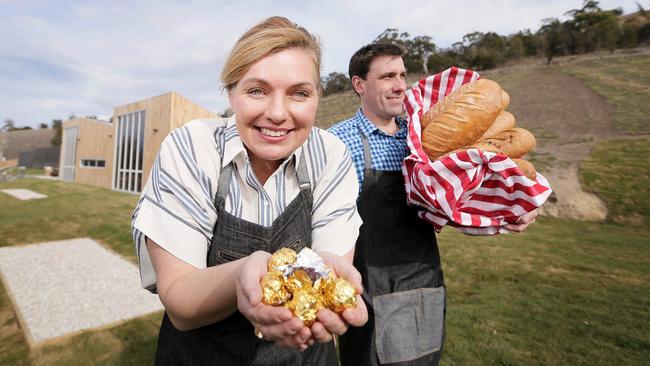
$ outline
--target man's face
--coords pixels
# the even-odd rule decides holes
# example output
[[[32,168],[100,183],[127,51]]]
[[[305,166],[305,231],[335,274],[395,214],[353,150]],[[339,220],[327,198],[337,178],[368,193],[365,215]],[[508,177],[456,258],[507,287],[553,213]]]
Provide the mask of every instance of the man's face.
[[[368,73],[365,80],[358,78],[356,81],[355,88],[359,94],[361,99],[362,110],[371,120],[375,117],[384,120],[391,119],[402,112],[402,105],[406,88],[405,80],[406,70],[401,56],[379,56],[371,62]]]

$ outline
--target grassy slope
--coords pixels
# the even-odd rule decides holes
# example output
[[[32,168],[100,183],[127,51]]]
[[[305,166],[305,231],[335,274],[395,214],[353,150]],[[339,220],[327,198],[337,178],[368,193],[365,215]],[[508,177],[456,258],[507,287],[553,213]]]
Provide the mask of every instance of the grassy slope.
[[[608,203],[608,219],[616,221],[642,224],[650,222],[650,138],[650,102],[650,55],[640,55],[623,58],[604,58],[571,64],[559,69],[578,78],[602,96],[615,107],[614,116],[614,127],[617,135],[634,139],[614,139],[600,142],[594,148],[591,155],[581,163],[580,178],[584,188],[597,194]]]
[[[560,70],[576,77],[581,80],[588,86],[598,93],[602,95],[615,107],[614,128],[619,134],[635,136],[641,134],[650,134],[650,121],[648,117],[650,113],[650,69],[650,56],[645,54],[636,56],[596,59],[574,63],[558,68]]]
[[[608,218],[614,221],[625,223],[645,224],[650,223],[650,139],[617,139],[600,142],[594,148],[591,155],[581,163],[580,176],[582,185],[588,190],[596,193],[608,203]]]

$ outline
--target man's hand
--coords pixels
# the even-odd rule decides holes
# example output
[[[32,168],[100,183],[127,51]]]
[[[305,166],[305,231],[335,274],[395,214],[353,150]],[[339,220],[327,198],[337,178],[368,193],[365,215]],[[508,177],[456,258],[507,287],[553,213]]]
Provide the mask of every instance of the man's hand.
[[[367,310],[365,304],[360,295],[363,290],[361,282],[361,276],[348,259],[326,252],[321,252],[320,255],[326,263],[334,270],[338,277],[346,278],[353,286],[357,293],[357,308],[347,309],[339,315],[332,311],[327,309],[320,310],[317,317],[318,320],[311,326],[311,332],[313,335],[313,339],[319,342],[328,342],[332,340],[332,333],[339,335],[344,334],[347,330],[349,325],[356,326],[362,326],[367,322],[368,318]]]
[[[270,254],[261,250],[251,254],[241,267],[237,279],[237,303],[239,311],[252,323],[257,331],[261,332],[264,338],[275,342],[280,346],[302,350],[306,349],[312,336],[311,330],[306,326],[286,308],[270,306],[262,303],[262,292],[260,281],[267,271],[267,264]]]
[[[510,224],[503,226],[506,230],[520,233],[526,230],[528,226],[535,222],[538,215],[538,211],[534,210],[524,215],[519,218],[516,224]]]

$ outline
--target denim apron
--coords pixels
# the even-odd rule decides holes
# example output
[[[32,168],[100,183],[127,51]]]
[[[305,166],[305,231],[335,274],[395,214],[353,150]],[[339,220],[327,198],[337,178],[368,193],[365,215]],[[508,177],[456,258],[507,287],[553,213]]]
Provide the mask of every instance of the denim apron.
[[[278,346],[271,342],[256,338],[252,325],[240,312],[236,311],[232,315],[216,323],[182,333],[174,327],[165,312],[160,331],[155,361],[156,365],[327,365],[337,365],[336,354],[333,341],[326,344],[316,343],[303,352]],[[295,171],[300,185],[300,192],[273,223],[271,227],[266,227],[240,219],[226,212],[225,205],[232,175],[233,163],[221,169],[215,202],[218,217],[207,259],[207,266],[215,266],[245,257],[258,250],[263,250],[271,253],[282,247],[289,247],[297,251],[305,247],[311,247],[311,213],[313,200],[312,193],[303,153]]]
[[[355,249],[354,265],[361,272],[364,289],[363,298],[368,310],[369,320],[363,327],[350,327],[340,339],[341,365],[357,366],[390,364],[401,365],[438,365],[444,336],[444,322],[446,297],[438,248],[433,227],[418,217],[416,208],[407,206],[403,174],[399,171],[378,171],[372,169],[370,150],[367,137],[361,132],[364,156],[364,184],[358,203],[358,211],[363,221]]]

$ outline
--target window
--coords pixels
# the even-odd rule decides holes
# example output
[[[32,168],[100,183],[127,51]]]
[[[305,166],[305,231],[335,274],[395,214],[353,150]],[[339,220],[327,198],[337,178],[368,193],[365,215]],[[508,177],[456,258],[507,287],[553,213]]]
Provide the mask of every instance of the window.
[[[81,167],[91,167],[104,168],[105,166],[105,160],[99,159],[81,159]]]
[[[115,152],[115,163],[113,179],[113,188],[117,190],[136,193],[141,191],[142,184],[144,144],[145,111],[143,110],[118,116],[117,118]]]

